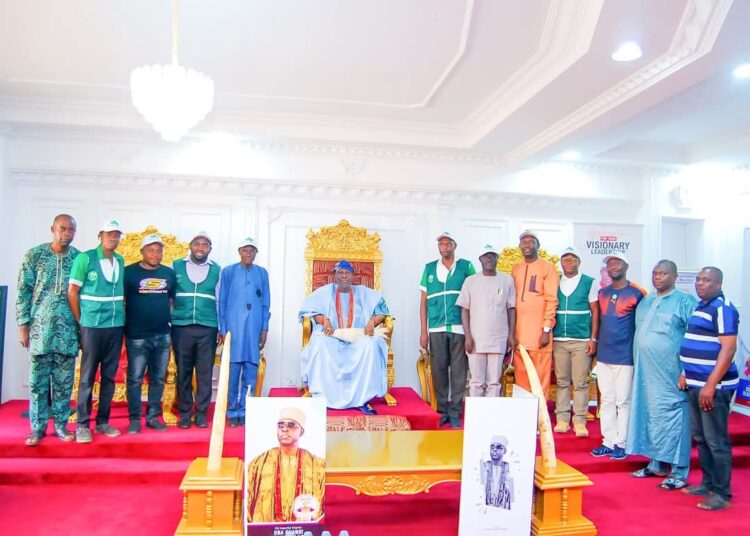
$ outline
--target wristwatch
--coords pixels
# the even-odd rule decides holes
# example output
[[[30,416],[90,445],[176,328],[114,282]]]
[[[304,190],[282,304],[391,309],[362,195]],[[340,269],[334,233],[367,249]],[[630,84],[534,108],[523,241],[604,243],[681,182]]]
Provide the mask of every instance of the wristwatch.
[[[546,326],[542,328],[544,333],[549,333],[551,332],[551,328]]]

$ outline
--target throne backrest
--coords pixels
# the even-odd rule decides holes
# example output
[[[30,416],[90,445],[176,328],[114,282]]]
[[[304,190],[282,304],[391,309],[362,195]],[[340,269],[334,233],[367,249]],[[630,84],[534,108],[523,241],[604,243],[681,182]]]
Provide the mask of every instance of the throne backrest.
[[[379,246],[380,238],[379,233],[369,233],[367,229],[353,226],[343,218],[337,225],[321,227],[316,233],[311,228],[307,234],[308,244],[305,250],[306,272],[306,294],[310,294],[318,288],[333,281],[333,267],[340,260],[345,259],[351,262],[355,269],[354,284],[360,284],[379,291],[381,287],[382,253]]]
[[[133,232],[125,234],[116,251],[124,257],[125,265],[141,261],[142,257],[140,250],[142,241],[145,236],[155,233],[159,235],[164,243],[162,264],[166,266],[171,267],[174,260],[184,258],[189,250],[189,244],[186,242],[181,242],[173,235],[160,232],[155,226],[148,226],[141,232]]]
[[[497,270],[511,275],[512,267],[523,260],[523,255],[520,247],[505,247],[498,258],[497,266]],[[552,262],[558,274],[563,273],[559,267],[559,256],[555,255],[551,255],[544,249],[540,248],[538,251],[539,258]]]

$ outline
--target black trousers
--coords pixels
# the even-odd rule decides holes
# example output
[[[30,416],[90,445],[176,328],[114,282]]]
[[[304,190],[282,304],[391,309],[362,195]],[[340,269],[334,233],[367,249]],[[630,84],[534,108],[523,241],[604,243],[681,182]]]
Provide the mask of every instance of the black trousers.
[[[89,427],[92,404],[92,392],[97,370],[100,369],[100,384],[98,412],[96,418],[96,424],[106,424],[109,420],[112,400],[115,388],[115,380],[123,341],[124,327],[104,328],[95,328],[81,327],[81,342],[82,348],[81,371],[77,404],[77,415],[78,427]]]
[[[197,390],[195,400],[196,414],[205,414],[211,401],[212,393],[212,373],[215,359],[217,328],[194,324],[186,326],[173,326],[172,331],[172,339],[177,369],[177,386],[178,408],[181,417],[187,417],[191,415],[194,401],[192,384],[193,370],[196,374]]]
[[[434,332],[429,334],[430,353],[432,358],[431,364],[432,376],[437,400],[438,412],[449,417],[458,418],[462,412],[468,372],[468,360],[464,347],[465,338],[463,334],[440,332]]]

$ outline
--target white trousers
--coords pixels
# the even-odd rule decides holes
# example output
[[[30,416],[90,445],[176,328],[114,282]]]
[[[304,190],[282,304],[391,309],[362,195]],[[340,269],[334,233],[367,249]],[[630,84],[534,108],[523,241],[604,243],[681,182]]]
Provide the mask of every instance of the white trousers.
[[[502,355],[498,353],[475,353],[473,354],[468,354],[468,361],[470,373],[469,390],[469,396],[480,397],[484,396],[491,397],[500,397],[502,365]]]
[[[613,449],[615,445],[625,448],[627,439],[627,432],[634,368],[630,365],[612,365],[599,362],[595,368],[598,385],[601,395],[600,422],[603,439],[603,445]]]

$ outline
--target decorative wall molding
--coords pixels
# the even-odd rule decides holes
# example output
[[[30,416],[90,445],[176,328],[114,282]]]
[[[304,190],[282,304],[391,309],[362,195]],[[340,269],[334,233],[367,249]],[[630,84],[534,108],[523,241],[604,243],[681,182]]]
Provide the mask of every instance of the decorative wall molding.
[[[688,0],[687,4],[671,45],[667,52],[612,87],[540,133],[507,153],[503,159],[510,165],[519,162],[572,133],[609,111],[634,97],[710,52],[732,4],[734,0]]]
[[[507,205],[528,206],[538,209],[546,207],[606,208],[615,205],[621,207],[640,207],[641,201],[637,199],[623,199],[576,196],[546,196],[508,192],[484,191],[463,191],[457,190],[385,187],[381,184],[359,184],[355,186],[344,184],[314,184],[299,182],[272,182],[265,180],[194,176],[108,173],[88,171],[9,169],[11,181],[17,185],[45,187],[71,185],[90,188],[117,187],[131,189],[135,186],[152,190],[171,191],[176,190],[194,192],[229,194],[307,199],[340,199],[360,201],[411,203],[454,206],[503,204]]]

